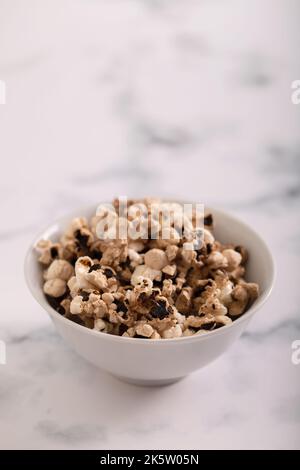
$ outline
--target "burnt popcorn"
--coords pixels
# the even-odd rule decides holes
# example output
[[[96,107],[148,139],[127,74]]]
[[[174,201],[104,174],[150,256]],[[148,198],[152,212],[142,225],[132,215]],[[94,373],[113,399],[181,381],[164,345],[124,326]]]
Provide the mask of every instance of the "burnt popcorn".
[[[111,269],[107,268],[105,268],[104,271],[105,276],[109,279],[110,278],[115,276],[115,274]]]
[[[54,259],[58,257],[58,249],[56,247],[52,247],[50,250],[51,255],[52,259]]]
[[[81,296],[83,301],[85,301],[85,302],[89,300],[90,294],[90,293],[85,291],[81,291],[80,293],[80,297]]]
[[[86,235],[82,234],[80,230],[77,230],[75,233],[75,237],[81,247],[86,248],[88,243],[88,235]]]
[[[162,319],[168,316],[169,314],[169,312],[167,308],[166,307],[166,302],[161,300],[157,301],[156,300],[155,304],[150,311],[150,315],[151,314],[153,318],[157,318]]]
[[[115,298],[114,303],[115,303],[117,307],[117,311],[119,312],[121,311],[125,313],[128,311],[128,308],[124,302],[124,301],[116,299]]]
[[[69,320],[102,333],[126,337],[159,340],[202,334],[209,334],[219,328],[229,325],[243,314],[257,298],[259,290],[257,284],[245,281],[248,255],[245,247],[229,243],[223,244],[214,237],[213,229],[214,225],[213,214],[206,214],[203,219],[203,243],[200,248],[191,242],[188,231],[179,233],[174,222],[170,223],[170,238],[99,239],[95,230],[100,216],[97,214],[89,220],[83,217],[78,217],[70,221],[70,225],[58,241],[42,240],[37,244],[38,259],[43,268],[44,292],[51,307]],[[155,221],[158,235],[161,231],[159,219],[154,220],[151,208],[152,200],[148,198],[140,200],[131,200],[128,211],[137,209],[142,202],[148,210],[148,223]],[[174,210],[174,204],[170,203],[170,210]],[[115,209],[120,208],[115,201]]]
[[[205,226],[209,226],[213,225],[213,218],[212,214],[209,214],[205,216],[204,219],[204,224]]]
[[[96,263],[90,267],[89,272],[97,271],[101,269],[101,265],[98,263]]]

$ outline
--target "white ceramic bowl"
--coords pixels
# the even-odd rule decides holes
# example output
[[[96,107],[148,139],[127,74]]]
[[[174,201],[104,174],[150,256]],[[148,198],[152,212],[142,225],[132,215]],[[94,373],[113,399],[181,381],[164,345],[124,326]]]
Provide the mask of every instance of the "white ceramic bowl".
[[[222,211],[211,208],[205,210],[213,213],[216,228],[214,232],[217,239],[225,243],[232,243],[245,246],[249,252],[249,261],[247,265],[247,280],[258,283],[260,287],[260,296],[247,312],[231,324],[206,334],[180,338],[155,340],[120,337],[98,332],[79,325],[63,317],[50,306],[44,296],[42,288],[42,274],[34,248],[35,242],[42,238],[56,240],[67,226],[72,217],[80,215],[88,217],[95,213],[95,208],[80,211],[63,218],[52,224],[38,236],[28,251],[25,262],[25,275],[28,286],[33,296],[48,313],[60,334],[71,347],[80,355],[98,367],[125,381],[141,385],[162,385],[172,383],[205,366],[224,353],[227,349],[241,334],[254,314],[260,310],[270,294],[274,281],[274,265],[272,256],[266,244],[253,229],[234,217]]]

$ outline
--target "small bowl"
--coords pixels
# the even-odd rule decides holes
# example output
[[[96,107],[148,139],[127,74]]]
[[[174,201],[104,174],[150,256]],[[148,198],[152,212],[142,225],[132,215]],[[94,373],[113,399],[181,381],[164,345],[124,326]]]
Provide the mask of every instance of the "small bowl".
[[[142,385],[166,385],[177,381],[191,373],[207,365],[225,352],[228,348],[243,332],[251,319],[263,306],[270,294],[274,283],[275,268],[272,256],[266,244],[258,234],[250,227],[236,218],[222,211],[211,208],[206,208],[206,212],[212,212],[216,228],[214,232],[216,239],[224,243],[231,243],[245,246],[249,253],[249,260],[247,264],[247,280],[258,283],[260,288],[260,293],[258,298],[247,312],[231,324],[205,334],[179,338],[154,340],[135,338],[121,337],[95,331],[75,323],[63,317],[50,306],[43,293],[42,284],[42,270],[37,260],[37,255],[34,249],[35,243],[42,238],[47,239],[57,240],[66,228],[72,217],[80,215],[88,217],[95,213],[95,208],[88,208],[67,216],[55,222],[38,235],[30,247],[25,260],[25,276],[27,284],[32,294],[39,304],[46,310],[60,334],[69,345],[80,355],[98,367],[126,382]]]

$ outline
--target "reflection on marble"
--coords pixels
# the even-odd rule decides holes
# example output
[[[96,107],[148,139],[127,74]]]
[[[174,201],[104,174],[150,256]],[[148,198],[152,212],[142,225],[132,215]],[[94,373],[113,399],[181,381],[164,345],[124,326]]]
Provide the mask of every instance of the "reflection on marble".
[[[6,81],[7,103],[0,106],[1,205],[0,250],[2,264],[0,288],[2,303],[0,326],[0,339],[7,342],[7,364],[0,367],[0,448],[187,448],[300,448],[300,367],[291,363],[291,341],[300,339],[299,294],[299,268],[300,142],[299,138],[300,106],[290,104],[291,82],[300,78],[300,64],[298,52],[300,4],[292,0],[268,0],[242,3],[238,0],[187,1],[147,0],[77,0],[70,5],[67,1],[24,2],[3,0],[0,19],[0,79]],[[124,194],[139,196],[144,194],[193,199],[230,210],[254,226],[268,241],[277,262],[277,282],[272,298],[244,335],[224,356],[207,368],[172,386],[160,389],[137,388],[117,381],[76,356],[57,335],[48,318],[30,296],[23,279],[23,256],[33,237],[49,221],[76,208]]]

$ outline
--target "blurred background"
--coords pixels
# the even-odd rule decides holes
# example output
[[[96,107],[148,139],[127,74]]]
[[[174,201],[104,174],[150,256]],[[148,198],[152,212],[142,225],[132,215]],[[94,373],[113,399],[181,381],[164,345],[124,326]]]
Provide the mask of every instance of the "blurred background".
[[[300,447],[300,368],[291,364],[291,341],[300,338],[299,287],[300,236],[299,218],[300,196],[300,107],[291,103],[291,83],[300,78],[300,1],[293,0],[0,0],[0,79],[6,83],[6,104],[0,105],[1,211],[0,242],[1,265],[0,284],[1,300],[0,337],[6,340],[8,364],[0,368],[0,394],[4,402],[0,414],[6,430],[0,443],[4,448],[25,447],[144,447],[193,448]],[[129,388],[103,376],[95,378],[95,370],[76,357],[55,335],[48,320],[31,298],[24,283],[22,266],[26,249],[37,232],[55,218],[81,206],[98,203],[118,195],[175,197],[191,199],[229,210],[254,226],[267,240],[277,260],[277,288],[262,316],[255,318],[248,332],[226,357],[176,388],[152,393],[162,405],[153,404],[149,392]],[[168,416],[168,405],[178,406],[178,392],[192,402],[205,391],[207,410],[178,411],[178,416]],[[69,406],[56,408],[57,401],[63,394]],[[110,412],[101,406],[102,401],[115,400]],[[95,409],[102,416],[101,423],[95,417]],[[213,391],[202,383],[213,383]],[[94,385],[92,392],[85,382]]]

